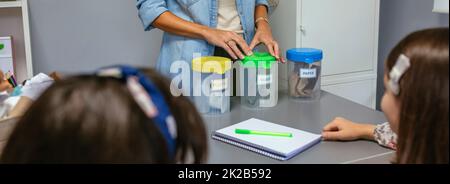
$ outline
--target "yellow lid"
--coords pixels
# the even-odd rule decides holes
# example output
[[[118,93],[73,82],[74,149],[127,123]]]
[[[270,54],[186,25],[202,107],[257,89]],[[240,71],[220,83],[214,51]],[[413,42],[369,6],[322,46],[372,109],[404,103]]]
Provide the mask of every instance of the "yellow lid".
[[[232,61],[228,58],[222,57],[208,56],[206,57],[200,57],[193,59],[192,63],[192,67],[193,71],[203,73],[209,73],[224,74],[230,70],[231,70],[232,66]]]

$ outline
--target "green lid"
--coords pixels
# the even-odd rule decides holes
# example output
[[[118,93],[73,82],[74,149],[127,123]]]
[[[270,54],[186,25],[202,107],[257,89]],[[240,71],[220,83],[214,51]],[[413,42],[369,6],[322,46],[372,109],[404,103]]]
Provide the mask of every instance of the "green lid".
[[[275,57],[271,55],[272,54],[266,52],[262,53],[261,52],[257,52],[250,56],[247,56],[241,61],[244,67],[254,67],[258,68],[260,67],[265,69],[269,69],[271,68],[273,64],[277,62]]]
[[[4,44],[0,43],[0,50],[4,49]]]

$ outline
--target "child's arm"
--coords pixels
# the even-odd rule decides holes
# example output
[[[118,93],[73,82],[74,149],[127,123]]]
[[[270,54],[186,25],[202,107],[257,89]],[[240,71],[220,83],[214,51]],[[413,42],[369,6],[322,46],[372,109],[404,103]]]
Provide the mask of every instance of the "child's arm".
[[[324,140],[335,141],[349,141],[361,139],[373,140],[375,139],[374,134],[376,126],[375,125],[363,124],[358,124],[343,118],[336,118],[330,123],[324,127],[322,135]]]
[[[361,139],[372,140],[378,142],[382,146],[387,147],[391,149],[396,149],[397,136],[391,129],[389,123],[380,124],[380,125],[361,124],[353,122],[343,118],[337,118],[324,127],[322,135],[324,140],[333,141],[351,141]]]
[[[393,132],[393,131],[391,128],[389,122],[382,124],[376,126],[374,133],[374,137],[377,142],[382,146],[392,149],[396,150],[397,148],[397,134]]]
[[[13,118],[22,116],[28,109],[32,104],[46,89],[52,85],[55,80],[59,80],[61,78],[60,77],[57,73],[53,73],[49,76],[42,73],[38,75],[29,80],[22,89],[22,93],[20,98],[18,102],[14,107],[8,114],[8,118]]]

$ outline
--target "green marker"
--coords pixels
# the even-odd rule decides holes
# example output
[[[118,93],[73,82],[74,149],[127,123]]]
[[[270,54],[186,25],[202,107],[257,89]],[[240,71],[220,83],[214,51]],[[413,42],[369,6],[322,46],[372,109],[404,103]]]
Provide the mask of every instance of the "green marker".
[[[236,129],[235,132],[237,134],[258,135],[271,136],[281,137],[285,137],[292,138],[293,136],[293,134],[291,133],[273,132],[258,131],[250,130],[240,129]]]
[[[0,42],[0,50],[4,49],[4,44],[1,44]]]

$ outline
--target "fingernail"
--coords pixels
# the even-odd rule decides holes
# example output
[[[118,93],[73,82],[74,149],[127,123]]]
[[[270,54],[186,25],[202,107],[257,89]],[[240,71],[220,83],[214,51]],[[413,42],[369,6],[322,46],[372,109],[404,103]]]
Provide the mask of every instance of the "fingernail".
[[[253,52],[250,51],[247,55],[249,56],[253,55]]]

